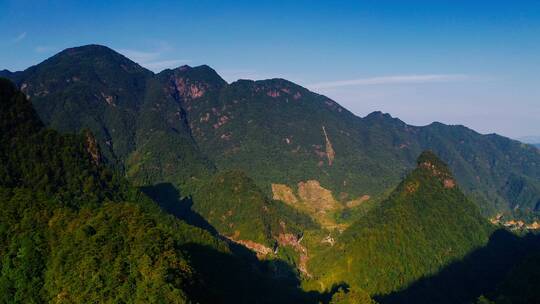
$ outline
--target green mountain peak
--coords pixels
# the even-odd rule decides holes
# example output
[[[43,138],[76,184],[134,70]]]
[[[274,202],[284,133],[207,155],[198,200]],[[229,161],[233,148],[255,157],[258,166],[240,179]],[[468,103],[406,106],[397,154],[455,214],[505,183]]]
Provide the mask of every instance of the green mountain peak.
[[[322,254],[315,257],[310,266],[315,274],[326,287],[341,281],[346,282],[354,289],[363,289],[369,293],[382,295],[399,290],[424,276],[434,274],[454,260],[462,258],[475,249],[486,244],[493,229],[481,215],[478,209],[454,184],[452,175],[445,164],[432,152],[424,151],[418,159],[418,165],[386,199],[343,232],[337,240],[335,245]]]
[[[455,183],[451,172],[447,165],[435,155],[432,151],[426,150],[421,153],[417,160],[418,168],[417,170],[423,170],[427,172],[436,178],[440,179],[444,183],[445,187],[451,188],[454,187]]]

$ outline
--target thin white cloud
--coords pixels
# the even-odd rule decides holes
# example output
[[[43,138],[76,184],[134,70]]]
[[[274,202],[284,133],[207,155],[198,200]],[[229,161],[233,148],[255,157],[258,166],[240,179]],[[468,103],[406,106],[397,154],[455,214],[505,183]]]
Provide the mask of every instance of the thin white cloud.
[[[119,49],[118,51],[125,56],[134,61],[138,63],[142,66],[147,68],[155,72],[161,71],[167,68],[175,68],[183,64],[190,62],[190,60],[186,59],[164,59],[164,54],[171,49],[164,47],[157,51],[152,51],[152,52],[129,49]]]
[[[48,46],[38,46],[33,50],[38,53],[49,53],[57,50],[57,48],[56,47]]]
[[[23,32],[21,33],[20,33],[17,37],[12,40],[15,44],[20,42],[26,38],[27,34],[27,32]]]
[[[471,78],[467,75],[461,74],[426,74],[422,75],[399,75],[364,78],[316,83],[306,86],[315,89],[333,88],[347,86],[383,85],[388,84],[410,84],[427,83],[448,82],[463,81]]]
[[[119,49],[118,51],[125,56],[136,62],[140,63],[147,62],[155,60],[161,56],[161,52],[147,52],[135,50],[127,49]]]

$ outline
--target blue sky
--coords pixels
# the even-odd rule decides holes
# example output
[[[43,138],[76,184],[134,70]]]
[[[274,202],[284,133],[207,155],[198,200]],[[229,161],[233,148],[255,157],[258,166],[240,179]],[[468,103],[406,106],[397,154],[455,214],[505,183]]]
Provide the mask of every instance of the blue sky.
[[[515,138],[540,134],[540,1],[413,1],[182,1],[80,1],[0,1],[0,69],[21,70],[38,63],[65,48],[92,43],[107,45],[154,71],[186,64],[192,65],[209,64],[229,82],[239,78],[260,79],[275,77],[286,78],[332,98],[359,116],[378,110],[392,114],[411,124],[424,125],[436,121],[452,124],[464,124],[482,133],[497,133]]]

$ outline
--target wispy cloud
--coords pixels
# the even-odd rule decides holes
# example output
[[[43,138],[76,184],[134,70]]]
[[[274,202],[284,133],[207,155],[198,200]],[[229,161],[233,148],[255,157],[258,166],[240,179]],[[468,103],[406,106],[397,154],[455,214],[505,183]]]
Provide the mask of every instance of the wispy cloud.
[[[50,46],[38,46],[34,48],[34,51],[38,53],[49,53],[57,50],[58,48]]]
[[[20,42],[26,38],[27,34],[27,32],[24,32],[20,33],[18,36],[11,41],[15,44]]]
[[[162,52],[148,52],[136,50],[128,49],[119,49],[118,51],[125,56],[139,63],[141,63],[155,60],[160,57],[161,53]]]
[[[144,51],[129,49],[119,49],[118,51],[125,56],[138,63],[142,66],[147,68],[155,72],[158,72],[164,69],[169,68],[174,68],[180,65],[185,64],[191,61],[187,59],[166,59],[164,54],[171,49],[167,47],[156,51]]]
[[[350,86],[383,85],[388,84],[408,84],[429,83],[462,81],[470,79],[470,76],[463,74],[427,74],[419,75],[416,74],[412,75],[399,75],[385,76],[366,78],[361,78],[345,80],[333,81],[316,83],[306,86],[315,89],[333,88],[337,87]]]

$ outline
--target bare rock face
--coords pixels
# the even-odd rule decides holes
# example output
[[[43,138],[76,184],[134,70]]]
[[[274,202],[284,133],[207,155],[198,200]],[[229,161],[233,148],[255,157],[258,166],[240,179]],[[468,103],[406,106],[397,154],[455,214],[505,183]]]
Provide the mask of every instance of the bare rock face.
[[[190,111],[191,102],[195,101],[207,96],[211,92],[215,92],[227,84],[213,69],[205,65],[194,67],[185,65],[173,70],[166,70],[157,75],[165,85],[165,91],[177,100],[184,103],[188,112]]]
[[[280,96],[280,92],[276,90],[271,90],[267,92],[267,95],[273,98],[281,97]]]
[[[451,189],[455,187],[456,183],[446,164],[442,163],[432,152],[428,151],[424,151],[418,158],[418,167],[429,172],[430,175],[439,180],[440,180],[444,188]]]
[[[203,96],[207,90],[207,85],[200,83],[193,83],[189,80],[185,78],[181,77],[173,77],[171,80],[171,85],[169,88],[170,91],[177,94],[185,100],[193,100],[199,98]]]
[[[449,178],[448,178],[443,181],[443,183],[445,188],[454,188],[455,186],[455,181],[453,179]]]
[[[101,163],[101,153],[100,153],[98,144],[96,139],[91,132],[86,132],[85,146],[87,151],[91,157],[91,158],[95,165],[100,165]]]
[[[410,182],[405,186],[405,190],[407,194],[411,194],[416,192],[418,189],[420,185],[418,182]]]
[[[273,249],[266,246],[262,244],[249,240],[239,240],[235,239],[232,237],[228,237],[226,238],[235,243],[242,245],[247,248],[255,252],[258,258],[261,259],[265,258],[268,255],[273,253]]]
[[[450,189],[455,187],[455,182],[451,175],[446,171],[440,168],[436,165],[429,162],[424,162],[420,164],[420,167],[424,168],[429,170],[433,176],[441,180],[443,184],[444,188]]]
[[[278,235],[277,241],[280,246],[289,246],[293,248],[299,255],[298,270],[307,277],[311,277],[310,273],[308,272],[307,265],[309,258],[308,252],[306,248],[300,243],[302,241],[296,235],[289,233],[282,233]]]
[[[115,102],[115,98],[113,96],[105,94],[104,92],[101,92],[101,96],[105,101],[108,104],[112,106],[116,106]]]
[[[326,147],[326,154],[328,161],[328,165],[331,166],[334,160],[335,156],[335,152],[329,138],[325,128],[323,125],[322,128],[325,137]]]

